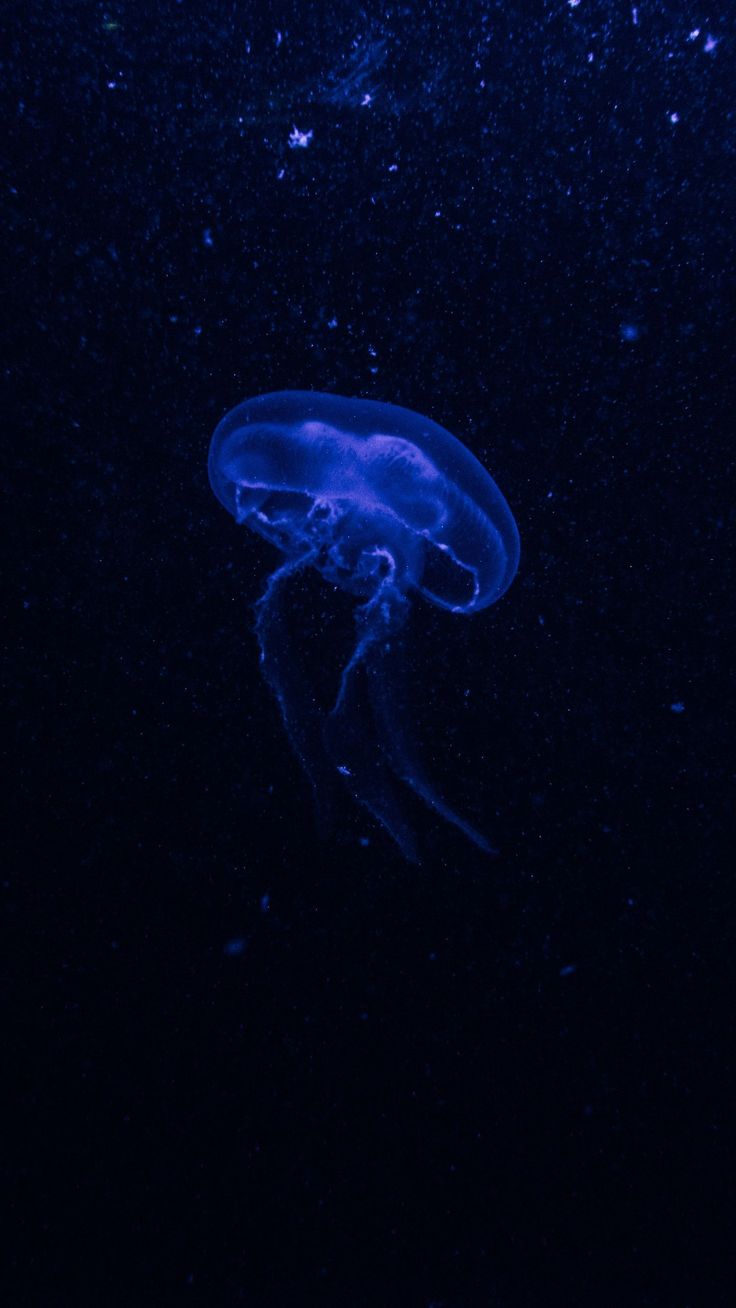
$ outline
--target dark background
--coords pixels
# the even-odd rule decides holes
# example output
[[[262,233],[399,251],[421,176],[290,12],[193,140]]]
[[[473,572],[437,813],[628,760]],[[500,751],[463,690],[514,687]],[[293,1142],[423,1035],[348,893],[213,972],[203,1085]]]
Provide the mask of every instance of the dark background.
[[[5,1184],[12,1211],[1,1264],[7,1305],[208,1304],[517,1308],[522,1305],[712,1305],[733,1302],[733,849],[727,837],[731,705],[723,666],[733,582],[726,546],[733,428],[734,15],[732,5],[511,3],[388,4],[52,3],[4,5],[6,484],[14,597],[9,617],[12,809],[6,876]],[[296,387],[396,402],[430,415],[466,442],[496,478],[519,522],[523,563],[500,604],[468,621],[416,603],[410,620],[411,704],[430,772],[451,802],[488,832],[501,853],[491,861],[416,806],[424,860],[413,868],[348,797],[330,840],[316,834],[311,796],[259,673],[251,610],[277,555],[223,512],[206,482],[207,441],[219,417],[248,395]],[[294,586],[292,620],[308,665],[333,675],[351,634],[351,604],[313,579]],[[305,149],[288,145],[292,128],[312,135]]]

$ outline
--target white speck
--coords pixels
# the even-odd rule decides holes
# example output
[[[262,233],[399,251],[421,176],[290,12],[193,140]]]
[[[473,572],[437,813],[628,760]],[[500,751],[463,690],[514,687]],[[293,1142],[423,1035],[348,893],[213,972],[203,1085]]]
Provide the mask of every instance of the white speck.
[[[114,81],[108,81],[107,84],[107,88],[110,89],[114,89],[117,87],[117,83],[113,80]]]
[[[290,148],[307,148],[313,137],[313,131],[302,132],[294,125],[288,141]]]
[[[708,35],[703,47],[703,48],[706,53],[710,53],[714,52],[718,44],[718,39],[710,35]]]
[[[281,31],[277,30],[275,34],[275,42],[277,49],[281,45],[283,37]]]
[[[278,171],[277,176],[277,180],[282,180],[284,178],[285,174],[285,170],[286,169],[282,168]]]
[[[343,765],[338,765],[337,770],[341,775],[348,777],[352,776],[352,773],[350,769]]]
[[[327,325],[329,329],[335,329],[338,325],[338,320],[336,316],[334,316],[328,321]]]
[[[677,124],[680,120],[679,113],[675,111],[669,114],[669,121],[673,124]]]
[[[700,34],[700,29],[696,28],[691,30],[688,36],[688,40],[692,42],[696,40]]]
[[[638,10],[635,6],[632,10],[632,22],[634,26],[638,26]]]
[[[568,0],[568,4],[570,8],[574,8],[578,7],[582,0]]]
[[[213,247],[214,243],[212,235],[211,229],[208,228],[203,231],[203,244],[209,248]]]
[[[369,355],[374,358],[377,356],[377,351],[375,347],[369,344],[368,349]]]
[[[434,212],[434,217],[437,218],[441,217],[441,210],[440,212],[439,210]]]
[[[587,61],[590,65],[594,60],[594,55],[591,51],[587,55]]]
[[[682,701],[673,702],[670,706],[670,708],[673,713],[680,714],[685,711],[685,705]]]
[[[391,173],[398,171],[398,164],[394,163],[390,165],[389,164],[388,171]]]
[[[372,98],[370,94],[366,93],[363,97],[361,101],[361,106],[366,106],[372,103]]]

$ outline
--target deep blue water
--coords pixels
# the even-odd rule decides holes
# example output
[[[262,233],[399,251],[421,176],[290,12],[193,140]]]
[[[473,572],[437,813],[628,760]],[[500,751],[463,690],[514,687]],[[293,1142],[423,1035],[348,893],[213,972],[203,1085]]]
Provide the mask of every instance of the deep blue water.
[[[13,1214],[0,1276],[8,1305],[247,1304],[255,1308],[550,1308],[724,1306],[733,1300],[733,695],[731,683],[734,370],[734,13],[729,5],[477,2],[408,4],[42,3],[4,7],[6,492],[12,596],[6,624],[10,819],[3,880],[7,921],[4,1176]],[[411,786],[402,788],[401,821],[422,835],[416,864],[335,773],[320,811],[259,667],[258,599],[285,552],[220,509],[206,475],[212,430],[243,399],[282,390],[320,392],[401,406],[449,431],[489,473],[510,506],[523,544],[518,575],[497,604],[465,616],[421,597],[409,562],[396,665],[371,665],[391,694],[351,704],[344,741],[364,785],[392,733],[455,813],[498,851],[490,858]],[[291,578],[275,641],[307,735],[330,712],[356,644],[356,594],[310,566]]]

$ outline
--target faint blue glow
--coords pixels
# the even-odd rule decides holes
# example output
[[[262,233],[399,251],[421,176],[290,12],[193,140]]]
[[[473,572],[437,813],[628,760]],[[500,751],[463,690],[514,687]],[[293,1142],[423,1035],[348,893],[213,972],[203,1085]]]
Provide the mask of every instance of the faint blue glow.
[[[673,702],[670,706],[671,711],[676,714],[682,714],[685,710],[685,706],[684,702],[678,701],[677,702]]]
[[[560,969],[559,973],[560,977],[566,977],[571,975],[575,973],[577,969],[577,965],[571,964],[567,965]]]
[[[639,326],[633,323],[627,322],[620,325],[620,333],[621,339],[627,342],[635,342],[640,338],[641,332]]]
[[[244,953],[247,943],[247,938],[243,937],[238,937],[230,940],[225,944],[223,952],[226,956],[233,957],[239,956]]]

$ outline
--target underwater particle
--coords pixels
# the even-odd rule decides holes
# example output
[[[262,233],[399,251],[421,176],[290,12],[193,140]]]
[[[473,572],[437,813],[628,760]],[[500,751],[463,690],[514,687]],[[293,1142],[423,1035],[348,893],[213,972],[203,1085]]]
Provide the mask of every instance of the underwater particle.
[[[244,953],[247,943],[247,937],[237,937],[226,942],[223,951],[226,956],[233,957],[239,956]]]
[[[313,138],[313,131],[301,132],[295,124],[288,140],[289,147],[293,149],[300,148],[307,148]]]
[[[673,713],[678,714],[682,714],[685,710],[685,706],[684,702],[680,701],[676,701],[670,705],[670,709]]]
[[[633,323],[627,322],[620,325],[620,336],[623,341],[633,342],[639,339],[641,333],[639,326]]]

